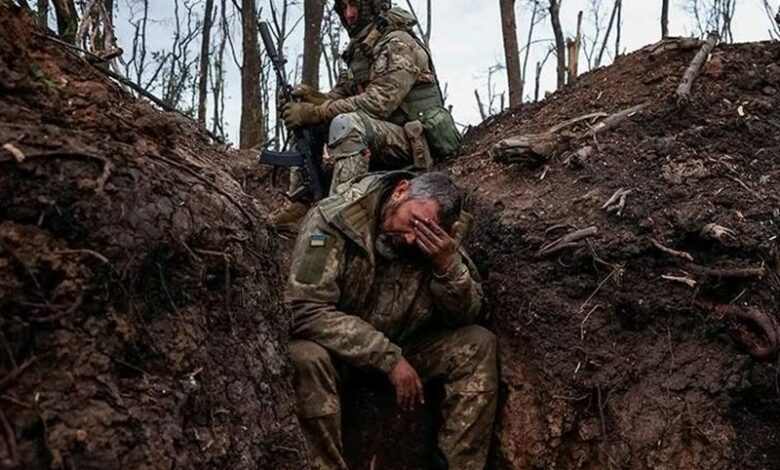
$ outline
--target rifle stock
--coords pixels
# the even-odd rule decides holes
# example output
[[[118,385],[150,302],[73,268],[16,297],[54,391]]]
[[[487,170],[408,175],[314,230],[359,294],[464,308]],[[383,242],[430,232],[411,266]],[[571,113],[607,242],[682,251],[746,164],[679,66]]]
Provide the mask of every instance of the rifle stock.
[[[321,159],[321,151],[311,130],[304,128],[298,128],[293,131],[295,152],[276,152],[265,150],[261,153],[260,162],[276,166],[291,167],[301,167],[304,187],[286,195],[289,199],[297,202],[309,199],[315,201],[322,199],[325,195],[325,187]],[[278,52],[267,22],[259,22],[259,29],[262,41],[276,73],[277,83],[284,94],[286,102],[292,102],[292,88],[287,81],[285,69],[286,61]]]

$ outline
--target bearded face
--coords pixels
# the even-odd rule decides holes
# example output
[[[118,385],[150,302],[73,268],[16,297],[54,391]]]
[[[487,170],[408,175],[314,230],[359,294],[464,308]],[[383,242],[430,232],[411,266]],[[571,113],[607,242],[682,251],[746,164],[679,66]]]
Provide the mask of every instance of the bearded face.
[[[336,0],[335,9],[339,15],[344,26],[352,37],[360,32],[373,22],[381,12],[390,8],[390,0]]]

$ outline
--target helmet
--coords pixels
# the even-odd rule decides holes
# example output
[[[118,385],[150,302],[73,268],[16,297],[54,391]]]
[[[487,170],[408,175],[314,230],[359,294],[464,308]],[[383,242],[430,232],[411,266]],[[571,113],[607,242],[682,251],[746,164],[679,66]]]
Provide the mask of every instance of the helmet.
[[[375,21],[377,17],[381,12],[391,9],[391,0],[354,0],[358,3],[359,11],[358,21],[356,25],[351,26],[347,23],[343,6],[344,0],[335,0],[334,9],[339,16],[343,25],[348,31],[350,36],[357,34],[370,24]]]

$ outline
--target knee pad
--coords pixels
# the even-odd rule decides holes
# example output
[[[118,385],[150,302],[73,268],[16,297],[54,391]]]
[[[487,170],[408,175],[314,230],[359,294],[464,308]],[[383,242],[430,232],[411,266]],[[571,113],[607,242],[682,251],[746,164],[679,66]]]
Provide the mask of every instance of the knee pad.
[[[346,113],[336,116],[331,122],[329,132],[328,146],[333,146],[342,141],[350,135],[363,136],[365,132],[363,123],[357,113]]]

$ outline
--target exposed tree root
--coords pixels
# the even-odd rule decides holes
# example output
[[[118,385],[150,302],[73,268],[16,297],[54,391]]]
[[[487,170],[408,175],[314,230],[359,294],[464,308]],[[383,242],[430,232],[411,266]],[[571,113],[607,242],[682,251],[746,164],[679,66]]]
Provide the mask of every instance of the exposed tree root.
[[[544,257],[574,247],[581,246],[578,242],[584,239],[592,237],[598,234],[598,227],[590,227],[585,229],[579,230],[566,235],[540,248],[536,255],[538,257]]]
[[[780,338],[780,331],[774,319],[768,314],[755,308],[747,308],[745,309],[733,306],[720,306],[715,309],[719,316],[726,318],[731,318],[746,323],[750,324],[760,329],[766,339],[763,342],[755,340],[754,334],[747,330],[742,329],[738,329],[736,333],[738,339],[748,350],[752,355],[760,359],[768,360],[776,357],[779,349],[778,339]]]
[[[653,239],[651,241],[654,246],[660,251],[669,255],[676,257],[681,258],[690,262],[695,261],[692,255],[686,252],[674,250],[663,245],[657,240]]]

